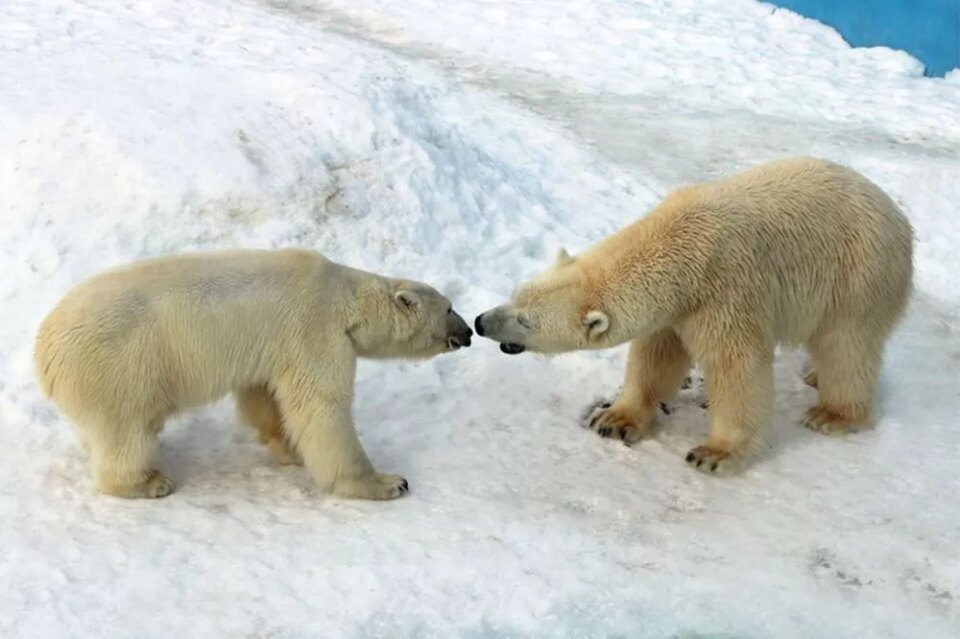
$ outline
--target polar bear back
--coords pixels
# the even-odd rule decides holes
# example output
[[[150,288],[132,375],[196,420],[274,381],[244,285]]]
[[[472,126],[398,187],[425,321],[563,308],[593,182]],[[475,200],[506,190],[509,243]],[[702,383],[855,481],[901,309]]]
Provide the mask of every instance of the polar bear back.
[[[695,274],[690,285],[696,288],[698,302],[716,305],[746,305],[769,314],[776,340],[800,343],[825,321],[841,321],[873,314],[886,320],[900,314],[909,294],[912,275],[912,231],[906,216],[881,189],[852,169],[815,158],[793,158],[763,165],[723,180],[698,184],[673,192],[649,217],[670,228],[685,252]]]
[[[150,403],[162,412],[164,403],[176,404],[177,409],[202,404],[225,394],[238,385],[268,378],[284,357],[297,350],[289,347],[310,325],[331,327],[331,319],[320,315],[345,313],[349,310],[322,304],[326,294],[334,296],[337,287],[346,285],[341,278],[322,273],[332,264],[314,252],[295,250],[276,251],[235,251],[213,254],[200,253],[145,260],[105,272],[78,285],[66,295],[41,326],[37,342],[36,359],[45,393],[67,401],[72,396],[84,396],[84,406],[96,405],[91,396],[112,407]],[[103,379],[125,379],[123,384],[103,385]]]

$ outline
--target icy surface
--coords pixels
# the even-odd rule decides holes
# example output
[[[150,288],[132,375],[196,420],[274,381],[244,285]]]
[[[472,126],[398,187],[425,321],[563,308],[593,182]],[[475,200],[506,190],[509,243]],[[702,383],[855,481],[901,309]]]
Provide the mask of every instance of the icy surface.
[[[916,60],[886,49],[851,50],[827,27],[749,0],[575,2],[434,0],[236,1],[5,0],[0,8],[0,462],[9,479],[0,488],[0,633],[4,637],[547,637],[956,637],[960,615],[960,82],[919,78]],[[280,468],[235,419],[229,401],[177,418],[164,431],[158,465],[178,481],[178,492],[161,501],[123,501],[97,495],[71,428],[38,393],[30,353],[37,323],[71,284],[105,267],[143,256],[196,248],[308,245],[353,266],[430,281],[449,294],[465,317],[490,306],[546,263],[560,244],[576,252],[642,214],[674,186],[792,154],[816,154],[852,165],[885,188],[910,216],[917,234],[917,293],[909,316],[888,348],[875,429],[850,438],[829,438],[798,428],[796,420],[815,395],[800,382],[803,355],[785,351],[778,360],[776,416],[765,453],[742,477],[715,480],[687,470],[681,456],[705,436],[706,423],[697,384],[678,398],[655,438],[629,449],[578,428],[577,418],[592,401],[617,391],[625,350],[547,358],[502,356],[490,342],[423,364],[364,363],[359,370],[355,416],[366,448],[379,469],[408,477],[413,494],[392,503],[346,502],[317,495],[302,469]]]

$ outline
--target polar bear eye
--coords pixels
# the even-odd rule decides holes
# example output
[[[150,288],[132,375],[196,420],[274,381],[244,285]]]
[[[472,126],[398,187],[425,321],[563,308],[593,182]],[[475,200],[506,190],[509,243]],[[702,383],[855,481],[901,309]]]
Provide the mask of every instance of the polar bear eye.
[[[517,315],[517,320],[519,324],[523,327],[527,329],[532,329],[532,324],[528,316],[522,312]]]

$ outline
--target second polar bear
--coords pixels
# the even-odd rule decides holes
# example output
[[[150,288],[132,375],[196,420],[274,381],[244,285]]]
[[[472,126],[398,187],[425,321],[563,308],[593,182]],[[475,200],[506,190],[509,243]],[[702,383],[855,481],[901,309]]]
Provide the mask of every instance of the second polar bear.
[[[442,294],[422,283],[383,277],[337,264],[309,250],[283,249],[195,253],[144,260],[100,274],[74,287],[41,324],[35,347],[35,363],[43,390],[75,424],[83,444],[91,454],[95,482],[102,492],[123,497],[161,497],[172,492],[172,482],[152,465],[158,437],[166,419],[176,412],[205,404],[233,391],[241,414],[261,431],[261,439],[288,461],[302,461],[321,488],[341,496],[365,499],[391,499],[408,491],[404,478],[376,472],[363,449],[351,420],[356,358],[428,357],[470,345],[472,331]]]
[[[477,333],[500,342],[505,353],[527,350],[544,353],[603,348],[631,342],[624,385],[616,402],[593,413],[589,424],[602,435],[634,442],[649,434],[658,402],[673,396],[683,381],[691,359],[703,366],[709,403],[709,438],[687,454],[687,462],[709,473],[734,468],[759,446],[773,410],[773,352],[778,343],[805,345],[814,367],[807,381],[818,388],[819,402],[805,413],[804,424],[823,433],[856,430],[870,423],[878,374],[886,340],[904,312],[911,294],[913,233],[907,218],[881,189],[851,169],[817,158],[792,158],[765,164],[726,179],[677,189],[647,216],[573,258],[561,250],[557,264],[517,290],[510,301],[475,318]]]

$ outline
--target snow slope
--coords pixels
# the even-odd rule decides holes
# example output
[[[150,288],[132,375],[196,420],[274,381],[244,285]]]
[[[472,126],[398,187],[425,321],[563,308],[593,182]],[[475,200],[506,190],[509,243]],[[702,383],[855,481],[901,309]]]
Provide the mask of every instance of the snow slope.
[[[749,0],[550,2],[194,0],[115,3],[104,0],[8,0],[0,5],[0,462],[10,478],[0,488],[0,632],[3,636],[480,637],[951,637],[960,629],[960,283],[960,180],[960,82],[919,78],[915,60],[887,49],[849,50],[831,29]],[[302,470],[275,466],[250,432],[236,425],[229,402],[177,418],[165,430],[158,464],[178,481],[178,493],[159,502],[127,502],[97,495],[70,426],[40,396],[32,378],[31,347],[37,323],[71,284],[105,267],[145,255],[197,248],[303,245],[358,267],[428,280],[449,294],[465,317],[494,304],[565,245],[575,252],[638,216],[679,183],[727,173],[777,156],[812,153],[850,164],[883,185],[910,215],[917,233],[917,293],[911,313],[889,347],[875,429],[849,438],[826,438],[795,426],[814,394],[798,379],[803,355],[784,351],[777,363],[777,411],[767,451],[745,475],[721,481],[686,469],[681,456],[706,433],[698,387],[681,394],[656,438],[629,449],[577,428],[577,418],[594,399],[617,391],[625,351],[507,358],[490,342],[426,363],[364,363],[359,370],[355,416],[366,448],[380,470],[405,474],[414,489],[408,498],[382,505],[318,497]]]

